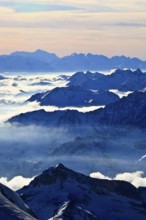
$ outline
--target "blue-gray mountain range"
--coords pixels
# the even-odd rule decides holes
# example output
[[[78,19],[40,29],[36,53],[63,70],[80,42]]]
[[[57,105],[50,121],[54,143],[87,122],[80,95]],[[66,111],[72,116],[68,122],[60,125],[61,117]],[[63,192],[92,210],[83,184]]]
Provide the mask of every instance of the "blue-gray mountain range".
[[[136,68],[146,69],[146,61],[141,60],[137,58],[132,58],[124,56],[115,56],[111,58],[106,57],[106,56],[88,53],[89,54],[85,54],[79,53],[81,54],[74,53],[70,55],[62,57],[61,58],[56,55],[53,53],[49,53],[45,51],[41,50],[38,50],[34,52],[15,52],[8,55],[1,55],[0,58],[0,71],[7,72],[15,71],[16,72],[26,71],[27,72],[37,72],[41,71],[46,72],[52,71],[50,72],[65,71],[75,71],[98,70],[111,70],[109,69],[127,68],[138,69]]]
[[[48,112],[44,110],[39,110],[31,112],[23,113],[19,115],[15,116],[8,120],[11,123],[17,123],[25,125],[29,125],[32,124],[51,127],[63,127],[67,128],[74,127],[85,127],[83,126],[97,127],[101,125],[112,126],[131,126],[143,128],[146,128],[146,92],[139,92],[137,91],[130,94],[126,97],[124,97],[118,101],[107,105],[105,108],[101,108],[97,110],[90,112],[82,113],[77,111],[71,110]]]

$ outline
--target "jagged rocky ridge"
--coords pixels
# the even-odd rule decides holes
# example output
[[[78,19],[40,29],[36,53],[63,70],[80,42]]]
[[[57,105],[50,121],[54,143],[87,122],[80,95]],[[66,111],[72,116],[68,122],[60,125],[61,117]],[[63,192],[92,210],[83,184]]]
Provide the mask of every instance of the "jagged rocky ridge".
[[[84,175],[76,172],[65,167],[61,163],[55,167],[53,167],[45,171],[40,175],[36,177],[29,185],[17,191],[26,203],[32,208],[40,219],[45,220],[49,219],[52,220],[58,219],[63,220],[75,219],[76,220],[94,220],[98,219],[105,220],[116,220],[114,219],[123,220],[131,220],[135,219],[144,220],[146,215],[146,205],[145,200],[143,197],[143,190],[135,188],[134,186],[127,182],[123,181],[113,181],[97,179],[94,179]]]
[[[66,87],[56,88],[50,91],[45,92],[41,93],[38,93],[34,95],[26,101],[33,102],[31,101],[36,101],[40,103],[40,105],[51,105],[61,107],[73,106],[75,107],[94,106],[100,106],[115,102],[119,100],[119,99],[118,95],[108,91],[92,91],[84,89],[79,86],[68,86],[70,87]]]
[[[71,86],[80,86],[85,89],[102,90],[108,90],[113,89],[123,91],[136,91],[141,90],[146,88],[146,73],[143,72],[139,69],[138,69],[134,71],[127,69],[129,70],[124,70],[118,69],[110,75],[104,75],[100,73],[96,72],[95,73],[89,72],[89,71],[85,73],[83,72],[78,72],[72,75],[68,80],[69,81],[68,85]]]
[[[140,91],[146,89],[146,74],[139,69],[135,71],[127,70],[122,70],[118,69],[110,75],[105,75],[97,72],[95,73],[89,72],[83,73],[85,72],[77,72],[67,79],[68,85],[67,87],[54,88],[53,90],[47,91],[40,93],[38,93],[29,98],[27,101],[31,102],[35,101],[39,102],[41,106],[47,105],[51,105],[59,107],[65,107],[72,106],[76,107],[93,106],[103,106],[108,104],[113,103],[119,100],[119,96],[114,93],[123,92],[121,93],[127,92]]]
[[[105,108],[101,108],[97,110],[91,112],[83,113],[77,111],[71,110],[48,112],[44,111],[46,110],[41,110],[30,112],[20,114],[9,119],[8,122],[13,123],[18,123],[24,125],[28,125],[32,124],[51,127],[68,127],[66,128],[75,127],[99,127],[100,125],[113,126],[133,126],[142,128],[146,128],[146,92],[134,92],[114,103],[109,104]]]
[[[13,71],[17,71],[22,72],[20,71],[37,72],[42,71],[46,72],[51,71],[57,72],[55,71],[74,71],[81,70],[79,71],[96,70],[106,70],[115,69],[122,68],[120,69],[127,68],[137,69],[136,68],[146,69],[146,61],[143,61],[137,58],[133,58],[122,56],[115,56],[111,58],[106,57],[106,56],[94,54],[85,54],[79,53],[81,54],[74,53],[70,55],[62,57],[62,58],[57,57],[55,54],[40,50],[38,50],[34,52],[15,52],[9,55],[1,55],[0,58],[0,71],[6,71],[10,72]]]

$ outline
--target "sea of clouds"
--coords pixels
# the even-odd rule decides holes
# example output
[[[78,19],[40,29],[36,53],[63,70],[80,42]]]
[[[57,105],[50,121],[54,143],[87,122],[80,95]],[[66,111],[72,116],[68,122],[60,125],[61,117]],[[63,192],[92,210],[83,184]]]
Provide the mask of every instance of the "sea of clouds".
[[[101,178],[121,180],[125,180],[131,183],[137,187],[140,186],[146,186],[146,179],[144,170],[138,168],[133,171],[126,171],[127,161],[127,157],[122,155],[122,151],[129,153],[131,158],[132,163],[144,163],[146,157],[145,152],[146,147],[145,143],[145,131],[138,130],[128,131],[126,135],[116,137],[117,133],[114,131],[109,134],[104,131],[97,131],[97,135],[102,139],[107,140],[107,146],[112,154],[119,145],[118,151],[122,159],[113,154],[113,158],[114,164],[118,163],[125,168],[125,172],[119,172],[114,176],[106,175],[106,168],[104,174],[101,172],[93,172],[96,168],[97,161],[101,167],[106,164],[96,156],[91,158],[90,155],[82,156],[81,155],[75,156],[63,155],[65,156],[50,156],[51,152],[62,144],[70,141],[74,141],[76,136],[65,129],[51,128],[47,128],[35,126],[19,127],[8,124],[4,122],[11,117],[18,114],[41,109],[43,108],[47,111],[51,111],[58,110],[58,108],[54,106],[49,106],[41,107],[38,102],[29,103],[25,101],[33,94],[50,90],[56,87],[66,86],[67,82],[63,76],[47,74],[32,75],[26,74],[25,76],[13,74],[5,76],[0,81],[0,158],[0,164],[1,168],[0,175],[0,182],[15,190],[16,190],[28,184],[34,177],[36,175],[40,174],[43,170],[62,162],[67,166],[78,171],[88,174],[91,173],[90,176],[94,178]],[[71,109],[75,109],[83,112],[90,111],[97,109],[97,105],[92,107],[82,108],[69,108]],[[110,161],[110,155],[105,159]],[[121,97],[128,94],[119,94]],[[138,152],[137,155],[131,152]],[[62,108],[63,111],[68,108]],[[115,93],[119,93],[116,90]]]

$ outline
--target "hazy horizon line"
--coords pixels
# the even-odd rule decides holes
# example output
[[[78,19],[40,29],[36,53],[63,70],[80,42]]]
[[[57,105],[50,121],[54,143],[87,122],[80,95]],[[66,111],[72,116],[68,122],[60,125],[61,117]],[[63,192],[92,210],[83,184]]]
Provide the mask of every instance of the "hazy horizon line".
[[[56,55],[58,58],[62,58],[68,56],[75,55],[75,54],[79,55],[83,54],[81,55],[89,55],[89,54],[93,55],[104,56],[111,59],[111,58],[116,57],[124,57],[133,59],[134,58],[140,59],[142,61],[146,61],[146,58],[142,58],[134,56],[130,56],[122,54],[116,54],[111,56],[104,54],[99,53],[85,52],[75,52],[75,51],[71,53],[67,54],[61,56],[59,55],[55,52],[51,52],[47,50],[38,48],[39,49],[31,50],[17,50],[6,53],[0,53],[0,56],[4,56],[4,55],[8,56],[13,54],[14,53],[34,53],[38,51],[47,52],[47,53]]]

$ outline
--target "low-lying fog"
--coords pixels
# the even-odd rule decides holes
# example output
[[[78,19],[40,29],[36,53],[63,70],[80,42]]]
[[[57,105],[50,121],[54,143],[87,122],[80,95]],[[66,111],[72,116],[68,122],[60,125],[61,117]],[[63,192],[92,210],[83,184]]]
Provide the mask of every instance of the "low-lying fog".
[[[120,130],[114,127],[112,131],[107,131],[101,128],[99,131],[90,132],[84,131],[80,133],[76,132],[71,133],[71,132],[65,129],[37,127],[38,126],[19,127],[3,123],[9,118],[20,113],[44,108],[47,111],[53,111],[59,108],[50,106],[46,107],[40,107],[38,103],[24,103],[32,95],[39,92],[43,92],[61,86],[65,86],[67,82],[64,76],[44,74],[46,75],[23,75],[25,76],[9,75],[5,75],[5,79],[0,80],[0,153],[0,181],[14,189],[17,189],[28,183],[34,176],[40,174],[43,170],[55,165],[60,162],[73,169],[84,173],[92,176],[93,177],[115,179],[123,178],[137,186],[140,185],[146,185],[146,179],[143,172],[145,172],[146,148],[146,130],[134,129],[129,130],[125,128]],[[93,107],[79,108],[70,108],[73,109],[77,109],[80,111],[90,111],[98,108],[98,106],[91,106]],[[74,146],[81,150],[74,154],[72,148]],[[60,152],[60,149],[64,150],[62,154],[57,154],[56,151]],[[127,176],[123,174],[128,171]],[[67,143],[65,146],[62,144]]]
[[[13,75],[0,75],[6,77],[2,80],[0,80],[0,123],[4,122],[5,121],[11,117],[21,113],[24,113],[30,111],[38,110],[43,108],[47,111],[63,110],[68,109],[78,110],[82,112],[90,111],[100,108],[97,106],[84,107],[80,108],[72,107],[59,108],[55,106],[45,106],[43,107],[39,105],[40,104],[36,102],[30,103],[32,102],[26,103],[25,101],[30,98],[34,94],[51,90],[56,87],[61,87],[66,86],[67,82],[68,82],[66,78],[67,77],[71,75],[73,73],[69,73],[65,75],[64,74],[58,75],[60,74],[28,75],[28,72],[27,74],[23,76],[21,75],[17,76]]]

